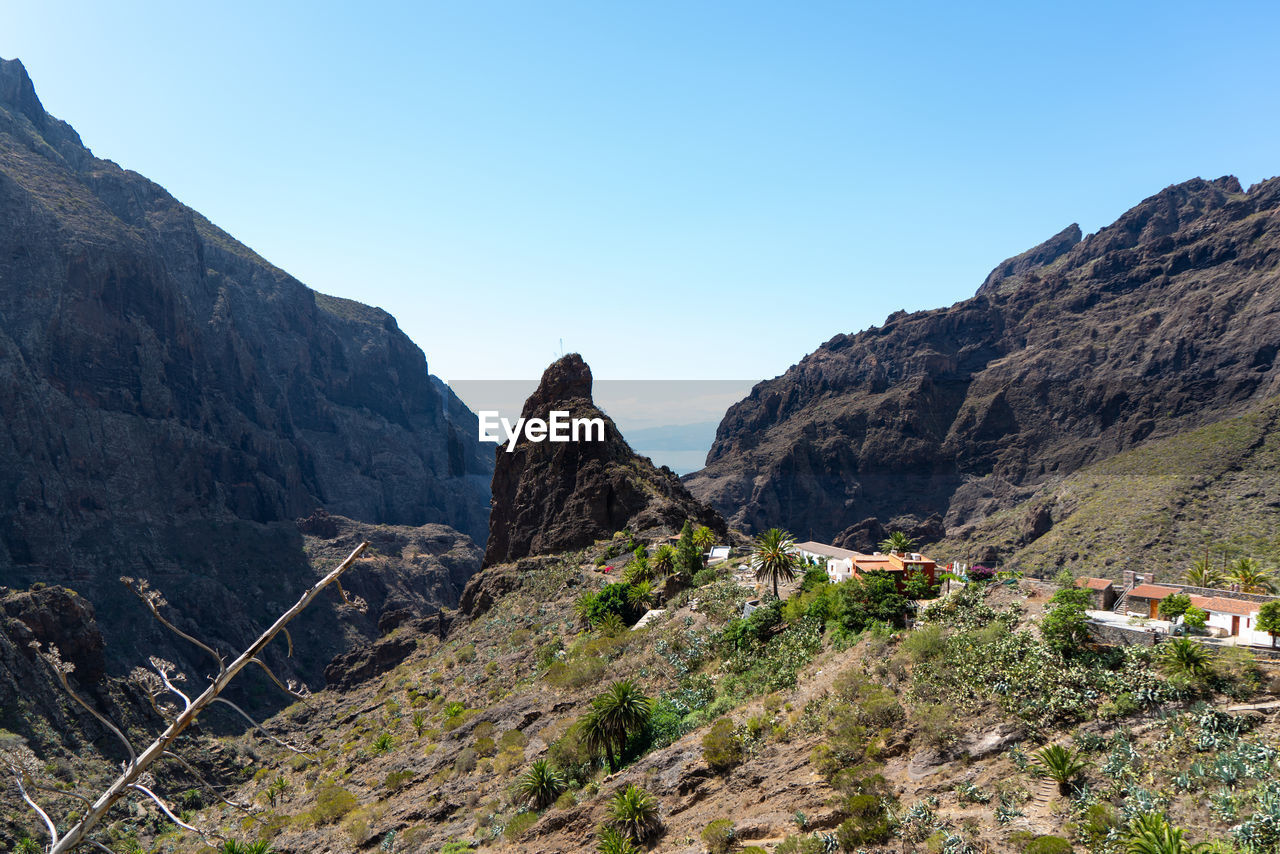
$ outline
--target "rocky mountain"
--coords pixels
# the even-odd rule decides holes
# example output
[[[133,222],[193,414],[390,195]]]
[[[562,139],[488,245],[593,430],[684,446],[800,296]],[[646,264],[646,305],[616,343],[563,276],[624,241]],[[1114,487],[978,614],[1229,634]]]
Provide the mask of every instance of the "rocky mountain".
[[[502,446],[496,451],[489,533],[484,560],[486,566],[512,561],[531,555],[548,554],[583,547],[627,527],[637,533],[662,528],[678,531],[687,518],[709,526],[723,535],[728,532],[717,514],[693,498],[669,469],[654,467],[650,460],[633,452],[611,419],[592,402],[592,371],[577,353],[561,358],[546,369],[535,392],[524,402],[522,417],[547,419],[551,410],[568,412],[570,418],[601,418],[605,427],[604,441],[535,442],[523,437],[510,454]]]
[[[486,534],[492,455],[478,446],[476,418],[429,372],[423,353],[381,309],[316,293],[244,246],[148,179],[94,156],[69,125],[46,114],[21,63],[0,61],[0,413],[0,582],[16,588],[39,582],[70,584],[96,606],[109,662],[136,665],[139,652],[187,656],[169,641],[145,650],[130,621],[138,611],[116,579],[122,575],[147,576],[174,601],[198,602],[201,626],[218,642],[237,645],[308,584],[314,572],[294,521],[320,508],[364,523],[402,526],[447,525],[482,542]],[[427,610],[453,604],[466,578],[450,575],[417,603]]]
[[[1234,177],[1173,185],[1139,204],[1111,225],[1083,239],[1074,225],[1034,249],[998,265],[974,297],[944,309],[891,315],[882,326],[833,338],[780,377],[759,384],[723,418],[705,469],[685,479],[691,491],[749,530],[780,523],[800,535],[853,543],[875,525],[913,528],[938,515],[927,540],[961,536],[994,514],[1020,505],[1045,486],[1129,450],[1256,410],[1280,392],[1275,359],[1280,340],[1280,178],[1243,190]],[[1040,536],[1053,524],[1053,514],[1027,507],[1022,541]]]

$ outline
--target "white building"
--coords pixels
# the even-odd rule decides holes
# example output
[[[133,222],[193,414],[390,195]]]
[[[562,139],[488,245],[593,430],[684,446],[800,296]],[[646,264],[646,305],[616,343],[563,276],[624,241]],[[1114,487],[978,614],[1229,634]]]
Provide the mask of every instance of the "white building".
[[[1255,629],[1260,608],[1266,602],[1261,602],[1218,596],[1211,597],[1194,594],[1189,595],[1192,606],[1204,611],[1208,614],[1206,627],[1212,634],[1238,638],[1238,643],[1262,646],[1272,646],[1272,639],[1269,633]]]
[[[855,557],[863,557],[858,552],[812,541],[800,542],[796,547],[799,554],[807,562],[819,561],[825,564],[829,580],[834,583],[850,580],[853,574],[853,561]]]

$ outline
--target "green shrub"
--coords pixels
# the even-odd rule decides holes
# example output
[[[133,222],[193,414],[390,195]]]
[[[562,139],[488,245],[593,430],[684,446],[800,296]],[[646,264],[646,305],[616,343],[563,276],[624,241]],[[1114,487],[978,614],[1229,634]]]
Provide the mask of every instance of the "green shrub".
[[[393,738],[390,733],[383,732],[376,737],[372,743],[371,748],[375,754],[380,754],[388,752],[393,748]]]
[[[1208,618],[1208,612],[1193,606],[1186,609],[1182,616],[1184,624],[1189,628],[1195,631],[1203,631],[1206,625]]]
[[[907,633],[902,642],[902,648],[908,655],[914,663],[918,663],[937,659],[944,655],[946,647],[944,627],[937,623],[924,623],[911,632]]]
[[[384,779],[383,786],[391,791],[396,791],[408,784],[413,778],[413,772],[406,769],[393,771],[388,773]]]
[[[489,737],[481,737],[476,739],[474,747],[478,754],[483,757],[489,757],[496,753],[497,749],[496,745],[493,739]]]
[[[344,816],[356,807],[357,801],[354,795],[342,787],[332,784],[328,784],[319,788],[316,793],[316,803],[310,813],[313,822],[318,825],[335,822]]]
[[[836,833],[837,839],[844,850],[849,851],[868,845],[878,845],[888,840],[892,833],[890,818],[880,797],[872,794],[857,794],[847,798],[842,809],[849,817],[838,826]]]
[[[539,815],[534,812],[525,812],[518,814],[508,821],[503,833],[504,837],[509,841],[515,841],[522,837],[531,826],[537,822]]]
[[[547,682],[557,687],[578,688],[601,682],[608,668],[607,661],[594,657],[584,658],[575,656],[567,661],[555,661],[549,667],[545,676]]]
[[[1164,620],[1175,621],[1179,616],[1183,616],[1191,606],[1191,600],[1188,594],[1174,593],[1161,601],[1158,609],[1160,618]]]
[[[727,854],[736,846],[737,838],[734,823],[731,819],[717,819],[710,822],[701,833],[701,838],[705,845],[709,854]]]
[[[563,735],[549,746],[547,755],[550,762],[564,773],[567,779],[582,784],[586,783],[590,775],[594,757],[583,738],[581,728],[575,723]]]
[[[453,768],[455,775],[463,775],[468,774],[475,770],[477,763],[477,755],[475,750],[471,748],[464,748],[456,758]]]
[[[735,733],[732,721],[726,718],[721,718],[715,722],[702,739],[702,754],[704,759],[712,769],[718,772],[724,772],[740,764],[743,758],[743,745],[740,737]]]
[[[1067,840],[1057,836],[1043,835],[1034,838],[1023,850],[1027,854],[1072,854],[1074,849]]]

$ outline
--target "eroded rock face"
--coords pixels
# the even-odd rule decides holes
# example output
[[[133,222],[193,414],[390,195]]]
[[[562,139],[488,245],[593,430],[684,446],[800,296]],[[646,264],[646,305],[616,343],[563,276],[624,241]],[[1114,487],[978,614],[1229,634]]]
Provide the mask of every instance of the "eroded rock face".
[[[863,521],[942,515],[948,533],[1026,499],[1038,484],[1156,437],[1171,435],[1249,408],[1279,392],[1280,290],[1275,283],[1280,257],[1280,179],[1270,179],[1243,192],[1236,178],[1172,185],[1085,240],[1071,227],[1035,249],[999,265],[976,296],[945,309],[892,315],[883,326],[833,338],[777,379],[763,382],[725,414],[705,469],[684,478],[691,491],[749,531],[779,525],[809,538],[854,537]],[[1047,519],[1030,519],[1025,536],[1043,534]]]
[[[552,410],[569,412],[571,418],[601,418],[605,425],[604,441],[534,442],[522,437],[512,453],[498,448],[492,488],[492,500],[485,566],[506,562],[530,555],[558,553],[580,548],[625,528],[638,532],[661,528],[678,530],[687,518],[725,534],[725,524],[716,513],[692,497],[668,468],[659,469],[631,450],[611,419],[593,404],[591,370],[578,354],[569,354],[551,365],[545,372],[536,391],[526,400],[521,417],[547,419]]]
[[[312,574],[293,520],[321,508],[365,522],[410,526],[443,523],[482,541],[486,535],[492,456],[478,444],[475,418],[428,370],[424,354],[383,310],[315,293],[141,176],[94,157],[69,126],[46,114],[20,62],[0,61],[0,341],[0,577],[15,588],[38,582],[69,584],[96,604],[109,656],[126,668],[152,654],[187,656],[172,640],[145,647],[132,629],[137,616],[116,580],[121,575],[148,576],[179,605],[183,593],[199,604],[201,621],[230,646],[246,641],[279,604],[304,589]]]

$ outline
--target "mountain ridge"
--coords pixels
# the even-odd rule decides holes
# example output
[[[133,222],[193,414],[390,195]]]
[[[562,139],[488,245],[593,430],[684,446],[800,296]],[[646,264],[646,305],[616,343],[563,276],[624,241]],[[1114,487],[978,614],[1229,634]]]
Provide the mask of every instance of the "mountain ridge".
[[[40,582],[72,585],[95,605],[113,667],[136,663],[140,640],[117,622],[132,604],[115,579],[122,574],[153,576],[171,597],[199,596],[211,639],[231,648],[286,595],[306,587],[312,570],[294,521],[320,508],[362,523],[407,526],[445,524],[482,543],[486,535],[492,457],[479,446],[475,416],[429,371],[424,353],[384,310],[315,293],[149,180],[93,155],[70,126],[46,113],[21,62],[0,63],[0,285],[0,465],[0,580],[15,587]],[[240,586],[263,575],[277,582],[269,596],[254,596]],[[191,653],[160,639],[157,651],[183,663]],[[455,589],[435,606],[457,603]]]
[[[1044,478],[1069,472],[1147,440],[1179,432],[1240,411],[1280,390],[1273,364],[1280,321],[1276,268],[1280,260],[1280,178],[1260,182],[1245,193],[1233,176],[1212,180],[1195,179],[1165,188],[1096,233],[1078,241],[1070,227],[1037,248],[999,264],[973,297],[946,308],[891,315],[882,326],[832,338],[779,377],[759,384],[724,416],[704,469],[684,479],[691,491],[748,530],[779,524],[834,541],[870,518],[909,526],[938,513],[956,530],[1027,498]]]

